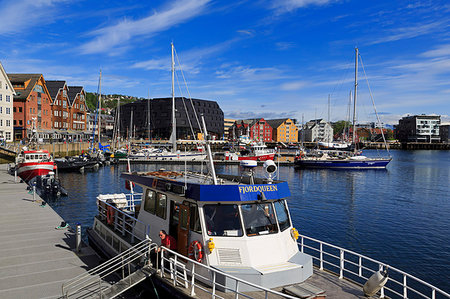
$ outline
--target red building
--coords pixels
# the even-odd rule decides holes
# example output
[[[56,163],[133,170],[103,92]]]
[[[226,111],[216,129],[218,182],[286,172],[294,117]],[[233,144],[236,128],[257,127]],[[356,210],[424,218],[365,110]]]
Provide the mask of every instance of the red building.
[[[234,138],[236,139],[242,136],[249,136],[250,139],[256,141],[261,141],[268,142],[272,141],[272,128],[263,117],[259,119],[238,120],[229,128],[229,134],[230,138]]]
[[[82,131],[87,129],[86,125],[87,119],[86,114],[87,110],[86,101],[85,103],[86,98],[86,94],[83,87],[79,86],[68,86],[69,93],[68,91],[68,96],[70,107],[70,111],[69,115],[70,121],[70,129]]]
[[[52,99],[52,129],[62,130],[60,129],[68,130],[70,127],[70,119],[69,115],[70,111],[70,106],[68,94],[68,87],[65,81],[58,81],[50,80],[46,82],[49,93]]]
[[[20,140],[31,135],[31,131],[34,122],[39,135],[39,137],[46,138],[52,128],[52,111],[51,107],[52,101],[42,74],[8,74],[9,79],[16,93],[14,98],[13,109],[14,118],[13,122],[14,128],[14,134],[15,140]]]

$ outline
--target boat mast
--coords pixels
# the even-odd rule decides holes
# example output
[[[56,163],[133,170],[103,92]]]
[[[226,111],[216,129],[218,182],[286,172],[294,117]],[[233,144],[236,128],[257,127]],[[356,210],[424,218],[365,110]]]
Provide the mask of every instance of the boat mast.
[[[218,184],[216,175],[215,170],[212,154],[209,141],[210,138],[207,130],[206,125],[204,118],[204,116],[202,113],[201,118],[203,127],[204,135],[204,142],[206,143],[206,147],[208,159],[209,166],[211,174],[213,180],[213,184],[216,185]]]
[[[101,126],[101,79],[102,73],[100,69],[99,87],[99,92],[98,99],[99,103],[98,108],[99,109],[98,112],[99,119],[98,126],[98,139],[99,145],[101,142],[101,138],[100,134]],[[100,149],[100,146],[99,147]]]
[[[355,75],[354,90],[354,94],[353,113],[353,132],[352,141],[354,148],[354,150],[355,154],[357,150],[356,147],[356,108],[357,94],[357,90],[358,82],[357,84],[358,64],[358,57],[359,53],[358,48],[355,48]]]
[[[175,104],[175,95],[174,91],[175,71],[174,50],[174,46],[172,41],[171,45],[172,63],[172,132],[170,137],[172,144],[172,151],[173,153],[177,151],[176,136],[176,125]]]
[[[117,141],[117,149],[121,148],[120,147],[120,95],[118,98],[117,110],[116,108],[117,116],[117,131],[116,135]]]
[[[148,120],[148,134],[149,142],[150,144],[152,139],[151,136],[151,122],[150,105],[150,97],[148,93],[147,108],[148,112],[147,116]]]

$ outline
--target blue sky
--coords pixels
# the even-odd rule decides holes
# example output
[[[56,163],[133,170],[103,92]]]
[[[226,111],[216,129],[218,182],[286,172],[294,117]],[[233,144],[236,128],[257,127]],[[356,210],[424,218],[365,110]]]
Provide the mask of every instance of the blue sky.
[[[327,97],[331,97],[331,121],[346,119],[349,93],[353,87],[354,73],[354,48],[359,47],[367,78],[382,122],[394,124],[405,114],[438,114],[448,121],[450,112],[450,4],[446,1],[383,1],[280,0],[226,1],[192,0],[171,1],[137,1],[1,0],[0,5],[0,60],[8,73],[42,73],[47,80],[67,80],[69,85],[83,85],[87,91],[96,91],[100,68],[103,74],[102,93],[117,93],[143,97],[171,97],[171,72],[170,42],[174,43],[191,97],[218,101],[227,118],[276,118],[289,117],[299,119],[328,118]],[[360,66],[358,102],[358,122],[375,121],[369,92],[364,74]],[[184,87],[182,76],[178,73],[182,92],[176,91],[177,96],[189,96]]]

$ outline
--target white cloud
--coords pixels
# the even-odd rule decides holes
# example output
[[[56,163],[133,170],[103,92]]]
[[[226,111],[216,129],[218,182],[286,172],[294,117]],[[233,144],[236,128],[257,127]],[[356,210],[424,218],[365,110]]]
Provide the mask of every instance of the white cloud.
[[[187,0],[183,1],[177,1],[166,7],[162,10],[154,13],[144,18],[136,20],[125,19],[117,24],[99,29],[91,32],[90,34],[96,38],[81,46],[81,51],[86,54],[109,52],[128,44],[134,37],[150,37],[158,33],[166,30],[176,25],[180,24],[200,15],[206,11],[209,0]]]
[[[57,11],[57,5],[64,2],[69,2],[69,0],[20,0],[18,1],[5,1],[0,4],[0,11],[1,19],[0,34],[11,34],[20,32],[37,24],[41,25],[44,23],[52,22]]]
[[[433,57],[446,56],[450,56],[450,44],[444,44],[446,45],[441,45],[436,48],[432,50],[430,50],[421,54],[421,56],[428,57]]]
[[[308,84],[304,81],[292,81],[294,82],[289,82],[281,84],[280,89],[286,91],[290,91],[299,90]]]
[[[308,6],[321,6],[326,5],[332,2],[335,2],[335,0],[284,0],[274,1],[271,8],[278,14],[281,14],[293,11],[299,8],[305,7]]]

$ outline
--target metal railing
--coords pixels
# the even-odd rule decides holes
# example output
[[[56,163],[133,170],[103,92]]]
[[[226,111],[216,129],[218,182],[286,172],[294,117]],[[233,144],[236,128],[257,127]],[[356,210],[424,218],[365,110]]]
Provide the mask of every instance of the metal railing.
[[[167,254],[158,254],[159,265],[157,265],[160,275],[164,278],[168,272],[171,275],[165,278],[171,280],[174,286],[181,286],[186,288],[189,292],[191,297],[195,295],[195,290],[198,289],[206,293],[211,295],[211,298],[222,297],[218,292],[218,287],[229,292],[234,293],[234,298],[241,296],[247,298],[254,298],[238,289],[244,285],[252,288],[256,291],[263,292],[266,299],[271,295],[281,298],[298,299],[297,297],[282,293],[244,280],[201,263],[187,257],[169,249],[161,246],[162,251],[168,252],[174,257],[168,257]],[[217,279],[219,275],[229,279],[233,282],[234,286],[230,287],[218,282]],[[207,277],[198,272],[208,273],[211,275]],[[164,265],[169,265],[168,270]],[[206,285],[200,282],[206,282]]]
[[[396,268],[368,257],[310,237],[300,235],[300,240],[299,245],[300,251],[308,254],[312,256],[316,266],[321,270],[327,270],[332,272],[337,275],[341,279],[345,278],[363,285],[373,273],[384,268],[388,267],[389,277],[387,283],[380,291],[380,298],[385,298],[386,296],[390,298],[450,298],[450,294],[422,280]]]
[[[134,243],[136,238],[141,239],[148,237],[150,229],[150,225],[146,224],[134,217],[136,213],[130,209],[135,206],[128,204],[128,205],[119,209],[113,205],[103,201],[98,200],[98,208],[99,216],[103,221],[108,221],[108,217],[112,218],[112,224],[115,231],[119,232],[122,236],[126,236],[127,232],[131,237],[131,243]],[[112,215],[108,215],[108,210],[113,211]],[[139,201],[136,198],[135,201]]]
[[[151,243],[151,239],[145,239],[133,247],[132,247],[104,263],[90,270],[86,273],[81,274],[66,282],[62,286],[62,295],[64,298],[68,298],[73,295],[85,294],[89,297],[94,296],[98,296],[102,298],[104,291],[112,285],[104,281],[108,276],[115,275],[119,275],[126,282],[126,278],[136,270],[136,265],[147,266],[150,261],[150,252],[157,247],[157,244]],[[129,283],[131,284],[131,279]]]

